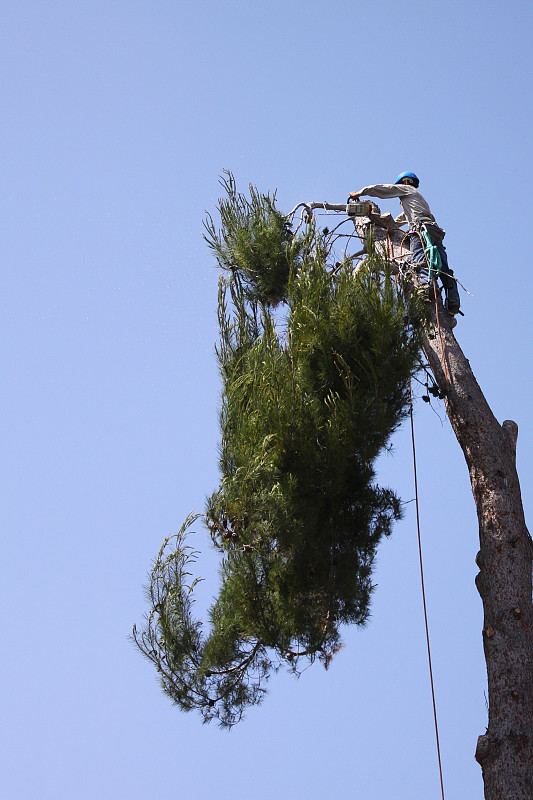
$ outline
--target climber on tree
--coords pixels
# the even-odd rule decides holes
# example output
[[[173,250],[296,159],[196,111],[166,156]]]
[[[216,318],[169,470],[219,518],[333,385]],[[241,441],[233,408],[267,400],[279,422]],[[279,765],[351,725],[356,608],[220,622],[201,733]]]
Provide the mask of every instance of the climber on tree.
[[[419,277],[422,290],[427,290],[428,295],[432,277],[440,277],[446,293],[445,306],[448,312],[453,315],[458,314],[460,307],[460,299],[456,281],[448,264],[446,249],[442,243],[445,233],[436,223],[427,202],[418,190],[419,178],[412,172],[404,172],[399,175],[394,184],[380,184],[367,186],[356,192],[350,192],[350,199],[356,199],[361,196],[370,196],[384,199],[398,197],[403,211],[395,220],[398,225],[409,224],[409,243],[413,264]]]

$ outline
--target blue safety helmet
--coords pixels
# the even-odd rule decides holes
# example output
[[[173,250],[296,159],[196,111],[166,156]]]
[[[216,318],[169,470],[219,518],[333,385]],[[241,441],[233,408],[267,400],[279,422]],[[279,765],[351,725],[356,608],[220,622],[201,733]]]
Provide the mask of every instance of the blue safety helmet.
[[[415,173],[408,171],[399,174],[394,184],[399,184],[402,180],[406,178],[410,178],[413,180],[415,188],[418,188],[419,184],[419,180]]]

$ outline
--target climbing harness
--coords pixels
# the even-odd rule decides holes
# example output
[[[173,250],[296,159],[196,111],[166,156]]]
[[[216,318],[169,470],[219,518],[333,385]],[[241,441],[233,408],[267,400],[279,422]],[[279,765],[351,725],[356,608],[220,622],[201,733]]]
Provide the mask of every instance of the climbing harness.
[[[412,228],[407,235],[417,234],[421,241],[428,266],[429,272],[428,277],[430,281],[434,275],[437,279],[443,271],[443,266],[441,256],[437,246],[442,243],[445,236],[445,231],[441,228],[430,218],[421,218]]]
[[[429,276],[432,281],[433,294],[435,303],[435,310],[442,357],[443,369],[446,379],[448,387],[450,386],[450,379],[446,362],[444,346],[440,324],[440,317],[438,307],[436,277],[443,272],[441,259],[437,247],[431,243],[431,237],[427,230],[427,226],[430,221],[421,220],[421,223],[406,234],[402,239],[401,246],[402,248],[406,239],[412,235],[418,235],[421,240],[425,257],[429,272]],[[440,241],[444,238],[445,232],[441,229],[435,223],[431,222],[431,227],[439,230],[442,234]],[[430,244],[429,249],[424,240],[424,236],[429,240]],[[431,260],[436,252],[437,263]]]

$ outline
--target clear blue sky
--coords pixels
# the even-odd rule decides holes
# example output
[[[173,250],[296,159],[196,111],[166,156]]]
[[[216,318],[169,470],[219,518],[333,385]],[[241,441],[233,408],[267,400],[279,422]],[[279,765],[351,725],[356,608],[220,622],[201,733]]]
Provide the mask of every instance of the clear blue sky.
[[[439,797],[412,505],[378,555],[372,620],[366,629],[346,631],[346,645],[326,673],[318,664],[297,679],[276,675],[265,703],[229,734],[178,711],[159,690],[155,673],[126,639],[146,609],[142,587],[161,542],[217,486],[217,411],[219,387],[214,355],[217,274],[201,236],[204,212],[215,208],[220,170],[232,169],[240,187],[278,188],[279,205],[287,211],[300,200],[344,201],[349,191],[413,169],[446,235],[450,264],[474,297],[466,296],[457,336],[498,419],[513,418],[520,426],[518,457],[526,510],[531,520],[533,428],[531,420],[531,243],[527,229],[531,199],[531,52],[533,7],[530,2],[392,2],[220,2],[19,0],[1,5],[2,286],[0,295],[2,412],[2,710],[2,795],[19,800],[142,800],[153,796],[247,800],[294,797],[428,800]],[[482,798],[481,773],[472,756],[486,723],[481,603],[474,585],[477,526],[466,466],[446,420],[418,402],[416,422],[427,590],[447,798]],[[414,491],[407,429],[395,438],[395,452],[381,462],[380,479],[410,501]],[[216,562],[200,526],[193,543],[202,549],[202,603],[216,592]]]

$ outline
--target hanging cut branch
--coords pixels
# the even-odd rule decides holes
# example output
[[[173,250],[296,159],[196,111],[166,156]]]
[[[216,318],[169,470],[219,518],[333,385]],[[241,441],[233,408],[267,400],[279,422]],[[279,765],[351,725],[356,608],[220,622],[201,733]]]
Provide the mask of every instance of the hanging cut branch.
[[[192,586],[188,574],[194,556],[186,548],[184,527],[176,540],[163,546],[150,577],[149,596],[151,607],[144,630],[134,633],[139,648],[158,667],[163,688],[182,709],[198,708],[206,721],[215,718],[228,727],[239,720],[245,708],[261,700],[268,676],[282,664],[294,671],[318,658],[327,666],[341,644],[340,626],[349,623],[363,625],[367,621],[372,587],[371,573],[377,545],[400,515],[400,501],[392,491],[376,484],[373,464],[408,410],[408,381],[418,366],[419,344],[415,331],[405,329],[404,316],[410,311],[391,278],[387,263],[370,247],[366,266],[355,282],[349,258],[334,273],[326,271],[327,243],[312,223],[296,237],[270,197],[253,190],[249,199],[238,193],[230,175],[223,182],[226,194],[219,204],[222,227],[219,232],[209,219],[206,237],[223,271],[219,291],[220,339],[217,350],[223,384],[221,415],[220,486],[208,500],[205,518],[214,545],[221,555],[221,591],[210,611],[209,633],[192,616]],[[274,316],[272,305],[283,303]]]

